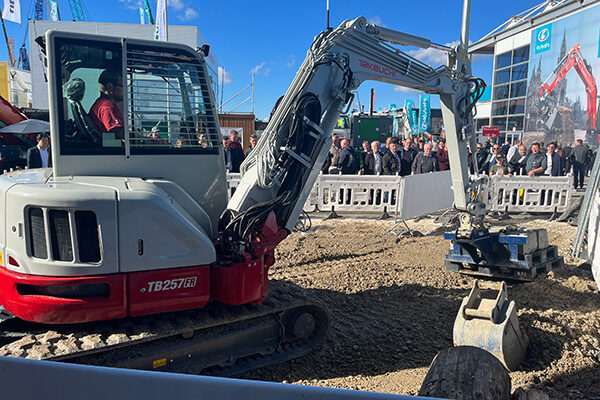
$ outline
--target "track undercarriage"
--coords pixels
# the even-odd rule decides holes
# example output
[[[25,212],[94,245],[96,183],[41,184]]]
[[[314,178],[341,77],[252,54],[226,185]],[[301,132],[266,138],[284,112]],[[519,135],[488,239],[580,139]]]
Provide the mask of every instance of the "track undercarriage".
[[[222,376],[232,376],[264,366],[278,363],[307,354],[319,347],[326,335],[329,324],[329,317],[325,308],[295,285],[282,282],[271,282],[269,297],[261,304],[230,306],[213,302],[201,309],[78,325],[49,326],[25,322],[17,318],[8,318],[0,323],[0,336],[4,344],[0,349],[0,355],[95,365],[176,372],[212,374]]]

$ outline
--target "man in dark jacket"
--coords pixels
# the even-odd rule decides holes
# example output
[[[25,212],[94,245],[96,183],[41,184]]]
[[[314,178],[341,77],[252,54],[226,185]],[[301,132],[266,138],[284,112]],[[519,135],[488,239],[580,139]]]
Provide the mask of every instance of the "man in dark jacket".
[[[39,133],[36,138],[38,145],[27,150],[27,166],[29,169],[36,168],[47,168],[52,166],[51,154],[49,147],[49,135],[46,133]]]
[[[579,138],[576,142],[576,146],[572,149],[571,154],[571,162],[573,166],[574,176],[574,188],[582,188],[588,160],[588,150],[587,146],[583,145],[583,141]]]
[[[550,142],[547,146],[546,161],[546,168],[544,174],[548,176],[560,176],[562,171],[562,162],[561,158],[555,151],[556,144],[554,142]]]
[[[342,174],[356,174],[359,169],[359,159],[354,150],[350,144],[350,139],[342,139],[341,144],[341,151],[338,163],[338,167],[340,168]]]
[[[418,152],[412,147],[412,143],[411,139],[405,139],[403,148],[400,153],[401,162],[400,175],[402,176],[411,175],[411,170],[412,164]]]
[[[230,133],[230,139],[228,145],[231,157],[231,161],[232,167],[231,172],[237,173],[240,172],[240,166],[243,161],[245,157],[242,147],[241,143],[239,141],[238,136],[238,132],[233,129]]]
[[[438,149],[436,153],[436,157],[439,165],[439,170],[441,171],[448,170],[450,169],[449,162],[449,158],[448,153],[445,146],[445,142],[444,141],[440,141],[438,145]]]
[[[363,167],[363,175],[378,175],[383,173],[382,165],[382,161],[383,157],[379,150],[380,145],[378,141],[373,141],[371,144],[371,152],[365,156],[365,161]]]
[[[526,171],[527,157],[528,159],[527,149],[525,145],[520,145],[517,152],[513,156],[508,163],[508,173],[515,175],[525,175]]]
[[[478,173],[481,174],[487,174],[487,168],[489,165],[487,162],[489,154],[485,147],[480,143],[478,143],[477,146],[477,150],[476,154],[477,164],[479,170]]]
[[[432,154],[432,147],[431,143],[426,143],[423,148],[423,151],[418,153],[413,163],[412,168],[412,173],[414,174],[427,173],[437,171],[439,171],[439,166],[436,158]]]
[[[526,170],[528,176],[539,176],[544,174],[544,172],[547,168],[546,156],[540,153],[540,144],[536,142],[531,145],[531,153],[527,159]]]
[[[397,174],[400,170],[401,160],[397,152],[398,148],[398,143],[396,139],[395,139],[390,142],[388,151],[384,154],[382,161],[382,167],[384,175],[393,175]]]

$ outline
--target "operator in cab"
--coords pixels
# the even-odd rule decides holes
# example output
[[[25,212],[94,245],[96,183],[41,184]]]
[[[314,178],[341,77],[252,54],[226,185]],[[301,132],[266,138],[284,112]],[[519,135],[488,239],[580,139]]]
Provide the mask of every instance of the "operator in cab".
[[[117,104],[123,101],[123,83],[121,75],[117,72],[113,70],[105,70],[100,75],[98,79],[98,83],[100,95],[90,109],[89,116],[92,121],[99,132],[109,132],[115,134],[115,139],[124,139],[124,119],[121,110]]]

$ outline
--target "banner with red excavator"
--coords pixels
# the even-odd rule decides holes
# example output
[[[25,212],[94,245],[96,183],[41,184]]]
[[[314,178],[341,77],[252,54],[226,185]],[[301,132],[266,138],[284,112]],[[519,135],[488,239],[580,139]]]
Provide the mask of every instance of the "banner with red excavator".
[[[526,95],[525,99],[512,100],[512,90],[519,90],[518,83],[511,83],[506,89],[510,91],[507,101],[507,112],[509,121],[511,110],[525,103],[524,132],[523,139],[527,145],[535,141],[547,143],[553,140],[566,145],[580,139],[597,146],[600,121],[597,120],[598,108],[598,85],[597,81],[600,76],[600,53],[599,44],[600,6],[595,6],[575,14],[555,21],[532,30],[531,43],[529,47],[529,62]],[[519,66],[511,65],[511,73],[520,73]]]

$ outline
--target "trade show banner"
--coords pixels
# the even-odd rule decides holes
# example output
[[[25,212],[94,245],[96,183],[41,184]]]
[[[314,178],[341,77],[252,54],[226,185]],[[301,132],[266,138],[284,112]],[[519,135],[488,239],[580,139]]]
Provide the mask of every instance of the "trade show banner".
[[[429,134],[430,128],[430,120],[431,110],[430,105],[431,95],[420,95],[420,102],[419,123],[418,132],[428,132]]]
[[[418,126],[416,110],[414,109],[413,108],[413,101],[409,99],[405,99],[405,110],[408,116],[410,127],[411,125],[412,134],[417,134],[418,132]]]
[[[532,30],[531,39],[525,108],[524,134],[523,138],[526,144],[555,141],[564,145],[574,143],[576,139],[582,139],[593,145],[598,143],[597,135],[598,91],[596,76],[600,75],[600,48],[599,44],[600,26],[600,6],[594,6],[587,9]]]

